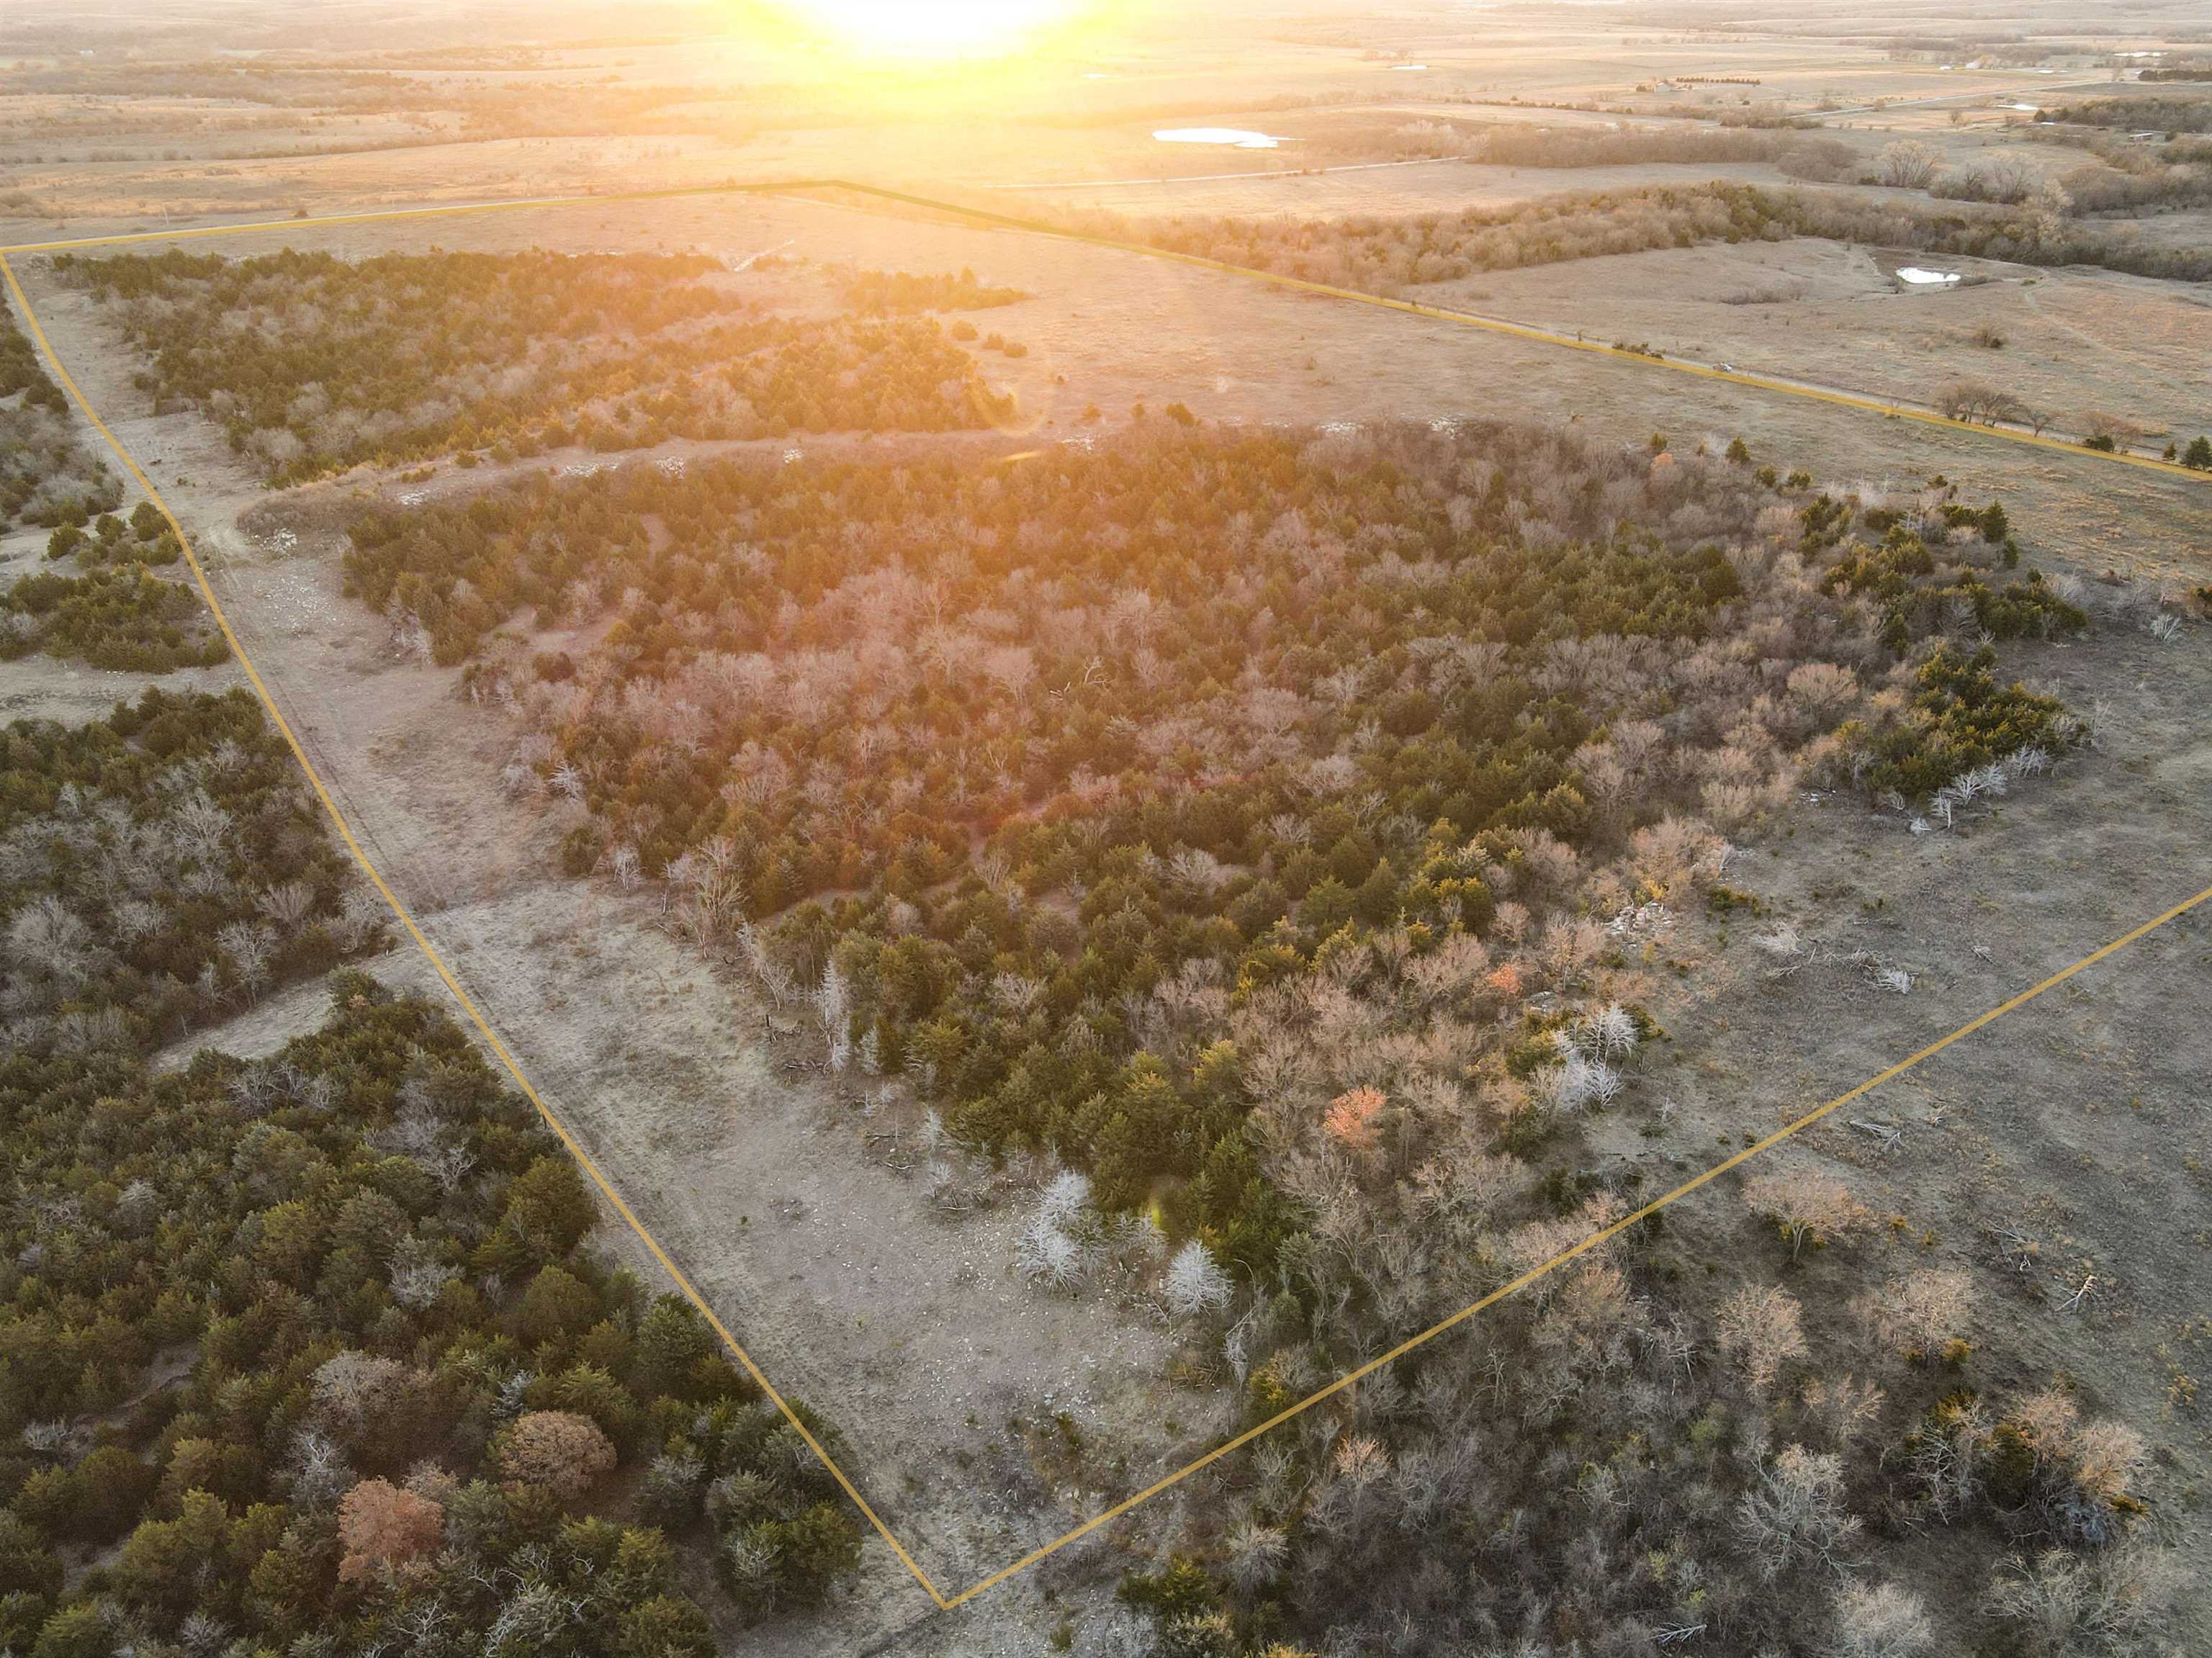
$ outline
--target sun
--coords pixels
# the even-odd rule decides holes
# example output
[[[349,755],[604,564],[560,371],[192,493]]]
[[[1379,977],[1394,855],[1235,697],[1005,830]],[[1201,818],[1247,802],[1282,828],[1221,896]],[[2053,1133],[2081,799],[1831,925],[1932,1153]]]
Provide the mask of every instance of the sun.
[[[814,30],[849,48],[872,55],[903,58],[949,58],[995,56],[1018,50],[1045,31],[1070,20],[1081,7],[1081,0],[783,0],[785,9]]]

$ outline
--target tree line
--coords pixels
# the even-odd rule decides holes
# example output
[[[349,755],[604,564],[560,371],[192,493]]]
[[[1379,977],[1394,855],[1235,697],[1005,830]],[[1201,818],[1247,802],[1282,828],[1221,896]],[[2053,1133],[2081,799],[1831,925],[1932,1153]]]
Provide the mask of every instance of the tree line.
[[[915,274],[854,268],[844,275],[841,284],[845,302],[851,310],[866,313],[983,309],[1008,306],[1032,297],[1022,289],[979,282],[971,269],[964,268],[957,273]]]
[[[2166,97],[2133,97],[2095,99],[2039,112],[2044,118],[2063,124],[2107,128],[2173,132],[2212,132],[2212,99],[2185,96]]]
[[[82,443],[61,387],[47,374],[31,341],[0,311],[0,530],[15,520],[52,527],[46,556],[50,560],[75,559],[83,575],[45,569],[19,578],[0,594],[0,658],[17,658],[36,650],[80,659],[97,668],[151,672],[220,663],[228,653],[193,594],[151,575],[148,567],[173,564],[181,551],[173,534],[150,504],[140,503],[128,525],[114,513],[125,497],[118,477]]]
[[[2074,218],[2057,202],[2030,203],[2009,211],[1952,210],[1896,198],[1875,200],[1818,189],[1774,190],[1718,180],[1701,185],[1561,194],[1503,208],[1389,218],[1356,214],[1336,219],[1166,217],[1129,221],[1097,213],[1071,216],[1070,222],[1100,234],[1307,280],[1387,292],[1501,270],[1672,247],[1809,236],[2042,265],[2087,264],[2144,276],[2191,281],[2212,278],[2212,252],[2149,241],[2116,226]],[[2158,200],[2171,199],[2176,185],[2162,182]]]
[[[111,511],[123,501],[120,481],[105,463],[83,445],[69,416],[68,402],[60,386],[46,374],[33,341],[16,326],[12,313],[0,307],[0,531],[16,522],[45,526],[82,525],[97,513]]]

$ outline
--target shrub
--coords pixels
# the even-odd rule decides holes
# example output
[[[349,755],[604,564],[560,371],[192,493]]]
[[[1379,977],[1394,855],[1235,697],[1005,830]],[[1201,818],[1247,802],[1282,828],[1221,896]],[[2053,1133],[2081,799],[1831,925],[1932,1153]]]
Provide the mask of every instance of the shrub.
[[[1949,1270],[1929,1270],[1908,1273],[1888,1282],[1879,1293],[1863,1304],[1877,1331],[1903,1357],[1916,1363],[1927,1360],[1956,1336],[1969,1320],[1973,1284],[1967,1273]]]
[[[1817,1248],[1866,1230],[1872,1224],[1872,1213],[1860,1204],[1844,1184],[1805,1169],[1759,1175],[1747,1181],[1742,1195],[1749,1208],[1771,1219],[1795,1261],[1808,1242]]]
[[[1721,1307],[1717,1324],[1722,1351],[1736,1365],[1754,1393],[1761,1393],[1772,1386],[1784,1365],[1810,1351],[1802,1334],[1798,1302],[1786,1292],[1771,1286],[1747,1285],[1731,1293]]]
[[[1004,307],[1031,297],[1018,288],[982,283],[965,267],[956,276],[939,273],[923,276],[868,270],[854,270],[843,285],[846,305],[862,312],[966,310]]]
[[[1871,740],[1872,763],[1863,775],[1867,786],[1877,793],[1893,790],[1909,800],[1923,801],[1953,779],[2031,748],[2055,752],[2067,745],[2057,699],[2031,693],[2017,683],[2002,687],[1996,678],[1996,653],[1987,646],[1963,656],[1947,643],[1936,647],[1916,675],[1917,687],[1905,722],[1885,731]]]
[[[1830,1658],[1921,1658],[1936,1649],[1935,1625],[1921,1597],[1899,1585],[1846,1582],[1838,1587],[1834,1604],[1836,1633],[1828,1648]]]
[[[619,1649],[620,1658],[713,1658],[717,1649],[706,1615],[696,1603],[682,1597],[663,1594],[639,1603],[623,1614]]]

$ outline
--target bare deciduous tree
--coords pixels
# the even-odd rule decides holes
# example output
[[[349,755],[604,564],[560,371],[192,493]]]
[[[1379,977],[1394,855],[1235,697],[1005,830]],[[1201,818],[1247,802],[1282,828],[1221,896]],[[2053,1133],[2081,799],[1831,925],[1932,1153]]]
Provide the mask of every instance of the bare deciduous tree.
[[[268,981],[277,942],[270,929],[259,924],[240,920],[230,923],[219,930],[215,939],[218,948],[230,958],[240,983],[251,1000],[258,1000],[261,990]]]
[[[347,1350],[325,1361],[313,1375],[312,1396],[317,1414],[323,1424],[342,1438],[358,1434],[372,1418],[401,1397],[413,1383],[417,1375],[405,1365],[387,1357]]]
[[[1743,1191],[1744,1201],[1754,1212],[1771,1218],[1796,1260],[1807,1243],[1820,1248],[1862,1231],[1872,1224],[1873,1216],[1841,1182],[1805,1168],[1748,1179]]]
[[[1723,1303],[1717,1322],[1722,1351],[1755,1393],[1763,1393],[1773,1385],[1784,1365],[1809,1351],[1802,1328],[1799,1303],[1785,1291],[1775,1286],[1746,1285],[1735,1291]]]
[[[1863,1530],[1863,1522],[1843,1506],[1843,1462],[1838,1455],[1815,1453],[1793,1444],[1764,1468],[1753,1487],[1742,1497],[1738,1508],[1738,1531],[1769,1580],[1801,1564],[1819,1563],[1841,1573],[1850,1563],[1844,1553]]]
[[[1948,383],[1936,393],[1936,406],[1940,412],[1952,418],[1994,426],[2001,422],[2024,421],[2027,411],[2021,398],[2008,390],[1980,381],[1964,380]]]
[[[1225,1573],[1239,1590],[1249,1594],[1276,1579],[1288,1557],[1287,1538],[1281,1530],[1248,1518],[1233,1527],[1224,1540]]]
[[[339,920],[331,931],[341,948],[349,952],[364,947],[376,930],[389,919],[389,910],[379,895],[364,888],[356,887],[348,890],[343,902]]]
[[[1834,1600],[1835,1631],[1827,1649],[1831,1658],[1920,1658],[1935,1649],[1934,1624],[1919,1596],[1899,1585],[1847,1582],[1840,1586]]]
[[[1838,1447],[1848,1447],[1862,1437],[1877,1418],[1885,1397],[1882,1388],[1848,1375],[1817,1376],[1806,1382],[1802,1397],[1808,1414],[1826,1430]]]
[[[1885,146],[1876,157],[1876,175],[1881,183],[1892,188],[1924,189],[1932,182],[1942,162],[1942,153],[1930,145],[1913,140],[1901,140]]]
[[[46,894],[24,905],[8,923],[7,946],[9,959],[33,971],[45,973],[66,986],[81,983],[92,971],[100,954],[89,928],[58,898]]]
[[[313,886],[305,881],[291,881],[271,887],[261,895],[257,903],[264,914],[287,934],[298,932],[313,914],[316,896]]]
[[[1023,1233],[1016,1244],[1016,1265],[1024,1277],[1048,1288],[1060,1291],[1073,1290],[1083,1280],[1083,1250],[1073,1237],[1041,1213]]]
[[[1179,1317],[1194,1317],[1227,1304],[1232,1287],[1230,1280],[1202,1242],[1194,1239],[1185,1243],[1171,1260],[1162,1284],[1162,1292],[1172,1311]]]
[[[2002,1569],[1984,1595],[1984,1605],[1994,1613],[2015,1624],[2035,1644],[2034,1649],[2055,1658],[2071,1658],[2074,1654],[2133,1649],[2133,1641],[2156,1630],[2178,1586],[2178,1576],[2170,1560],[2138,1544],[2084,1557],[2064,1549],[2045,1550],[2031,1562],[2015,1558]]]
[[[1936,1269],[1912,1272],[1888,1282],[1877,1295],[1863,1299],[1860,1305],[1885,1340],[1910,1359],[1936,1355],[1966,1328],[1972,1296],[1972,1280],[1967,1273],[1955,1270]]]

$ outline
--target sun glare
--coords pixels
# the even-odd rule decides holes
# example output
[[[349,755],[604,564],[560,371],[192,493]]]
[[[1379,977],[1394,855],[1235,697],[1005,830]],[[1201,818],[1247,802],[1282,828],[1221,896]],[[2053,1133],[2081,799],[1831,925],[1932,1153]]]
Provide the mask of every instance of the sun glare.
[[[817,32],[848,48],[878,57],[950,58],[997,55],[1021,48],[1045,29],[1068,21],[1079,9],[1079,0],[786,0],[787,9]]]

